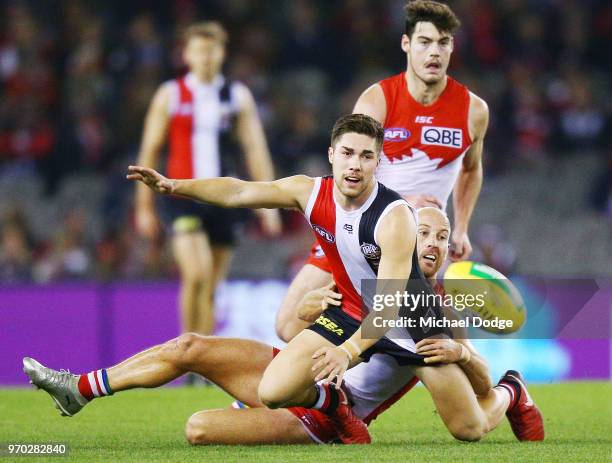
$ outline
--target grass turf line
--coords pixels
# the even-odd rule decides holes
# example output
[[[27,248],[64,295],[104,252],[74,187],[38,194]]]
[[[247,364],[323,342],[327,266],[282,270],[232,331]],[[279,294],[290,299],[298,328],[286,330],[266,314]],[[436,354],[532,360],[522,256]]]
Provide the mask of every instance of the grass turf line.
[[[94,401],[75,417],[61,418],[47,394],[41,391],[21,389],[0,389],[0,442],[66,442],[70,447],[70,455],[66,457],[49,457],[47,461],[122,461],[129,462],[152,461],[224,461],[290,462],[435,461],[447,460],[464,461],[565,461],[612,461],[612,383],[566,383],[550,385],[533,385],[530,389],[545,418],[547,437],[544,443],[520,443],[516,441],[506,421],[479,443],[464,443],[456,441],[450,436],[438,416],[426,390],[421,387],[414,390],[371,425],[373,444],[369,446],[220,446],[191,447],[186,443],[183,432],[184,422],[197,409],[228,407],[232,399],[216,388],[168,388],[130,391]],[[18,457],[13,461],[33,461],[34,457]],[[12,460],[7,457],[2,457],[0,463]],[[36,456],[35,461],[46,460]]]

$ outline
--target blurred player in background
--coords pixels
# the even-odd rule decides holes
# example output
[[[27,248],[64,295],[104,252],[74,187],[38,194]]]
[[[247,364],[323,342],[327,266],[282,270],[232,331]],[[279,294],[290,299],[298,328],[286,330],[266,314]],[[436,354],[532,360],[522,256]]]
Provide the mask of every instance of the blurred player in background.
[[[138,387],[158,387],[188,372],[200,373],[250,408],[203,410],[192,415],[186,426],[186,439],[193,444],[285,444],[326,443],[338,441],[338,436],[327,416],[320,411],[299,407],[273,410],[263,407],[257,395],[257,387],[266,368],[278,351],[274,347],[250,340],[207,337],[189,333],[140,353],[110,368],[98,370],[84,375],[73,375],[46,368],[31,358],[24,359],[24,369],[34,384],[46,390],[54,399],[63,415],[72,417],[94,398]],[[457,364],[467,379],[458,384],[440,381],[428,386],[441,417],[451,434],[459,440],[477,441],[501,421],[505,410],[518,440],[543,436],[537,423],[526,428],[520,424],[525,411],[536,407],[527,405],[528,393],[518,373],[508,372],[497,387],[492,387],[487,364],[467,339],[423,340],[418,346],[431,365]],[[344,381],[356,415],[368,425],[412,389],[418,380],[412,367],[400,365],[388,355],[374,354],[368,363],[362,363],[347,371]],[[444,213],[437,209],[429,207],[418,211],[419,224],[417,246],[419,265],[423,273],[433,286],[438,287],[437,274],[447,254],[450,226]],[[314,321],[328,305],[337,305],[342,296],[326,287],[311,291],[303,299],[297,311],[302,317]]]
[[[265,181],[274,179],[273,169],[265,137],[252,94],[247,87],[224,77],[221,73],[226,51],[227,33],[217,22],[201,22],[186,28],[183,57],[189,71],[185,76],[162,84],[154,96],[146,118],[141,148],[138,159],[140,165],[156,168],[164,144],[168,139],[169,147],[167,174],[174,178],[206,178],[237,175],[232,162],[232,138],[237,138],[244,152],[249,173],[254,180]],[[188,201],[175,200],[164,203],[172,226],[172,248],[181,276],[180,302],[183,331],[210,334],[214,331],[214,315],[213,304],[215,287],[226,277],[241,216],[238,212]],[[153,194],[145,185],[138,185],[136,192],[136,224],[138,232],[149,239],[156,239],[161,231]],[[259,210],[258,214],[265,233],[275,237],[281,230],[280,217],[277,210]]]
[[[468,235],[469,222],[480,192],[483,177],[482,160],[483,142],[488,124],[488,108],[485,102],[447,74],[453,47],[453,36],[461,22],[446,4],[428,0],[415,0],[407,3],[405,32],[401,40],[401,47],[407,57],[406,71],[374,84],[359,97],[353,112],[367,114],[385,126],[385,141],[380,164],[376,173],[377,180],[399,193],[416,208],[432,206],[445,210],[449,195],[453,190],[454,229],[451,238],[451,258],[455,261],[468,258],[472,250]],[[279,337],[287,342],[305,327],[296,321],[296,304],[309,291],[330,283],[331,269],[321,248],[314,244],[310,258],[294,279],[279,310],[276,327]]]

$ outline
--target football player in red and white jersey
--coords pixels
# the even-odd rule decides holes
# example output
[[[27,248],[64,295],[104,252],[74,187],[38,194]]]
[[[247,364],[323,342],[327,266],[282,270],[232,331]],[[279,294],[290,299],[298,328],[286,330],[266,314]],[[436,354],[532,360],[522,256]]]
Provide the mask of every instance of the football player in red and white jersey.
[[[209,178],[236,174],[230,134],[235,133],[245,156],[246,165],[252,178],[258,181],[268,181],[274,178],[273,169],[265,137],[252,94],[244,84],[227,79],[221,73],[226,51],[227,34],[219,22],[209,21],[192,25],[185,30],[183,57],[189,71],[186,75],[162,84],[153,97],[145,122],[141,147],[137,163],[144,166],[156,168],[164,143],[169,142],[167,174],[175,178]],[[214,329],[213,296],[217,284],[225,278],[229,267],[237,226],[240,221],[235,212],[187,201],[167,201],[166,218],[172,227],[172,248],[181,276],[180,302],[183,331],[211,334]],[[160,224],[156,211],[153,193],[143,185],[137,185],[135,210],[137,231],[151,240],[159,236]],[[273,236],[279,234],[281,226],[280,217],[277,210],[258,210],[264,232]]]
[[[353,112],[369,115],[385,126],[385,140],[381,162],[376,173],[377,180],[399,193],[416,208],[432,206],[444,209],[453,190],[454,225],[451,240],[451,260],[467,259],[472,250],[468,236],[468,226],[482,186],[482,159],[483,143],[488,123],[488,109],[485,102],[447,74],[447,70],[453,49],[453,34],[461,23],[447,5],[432,0],[414,0],[406,4],[406,28],[401,40],[401,47],[408,57],[406,71],[374,84],[359,97]],[[293,280],[277,315],[276,330],[281,339],[288,341],[307,325],[296,318],[296,303],[309,291],[330,283],[331,271],[326,258],[319,246],[315,245],[307,262]]]

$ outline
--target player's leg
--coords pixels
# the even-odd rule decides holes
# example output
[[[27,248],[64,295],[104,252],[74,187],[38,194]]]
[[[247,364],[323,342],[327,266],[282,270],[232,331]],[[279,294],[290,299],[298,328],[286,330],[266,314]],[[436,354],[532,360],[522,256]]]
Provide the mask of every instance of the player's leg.
[[[258,388],[259,398],[268,408],[277,408],[291,406],[303,406],[308,407],[315,403],[317,395],[314,379],[315,375],[312,371],[313,362],[312,355],[322,347],[335,345],[313,331],[306,329],[301,332],[276,356],[266,369]]]
[[[503,388],[495,387],[484,397],[476,397],[470,382],[459,366],[455,364],[447,364],[436,366],[414,366],[415,373],[425,385],[430,393],[439,414],[449,431],[458,440],[475,441],[480,439],[499,424],[508,408],[510,396]]]
[[[255,341],[236,339],[206,337],[191,333],[187,333],[165,343],[143,351],[111,368],[98,370],[82,375],[73,375],[69,373],[50,369],[29,358],[24,358],[24,370],[34,385],[48,392],[64,414],[70,416],[76,413],[93,398],[100,397],[124,390],[139,387],[151,388],[160,386],[190,371],[199,373],[207,377],[239,400],[252,407],[261,406],[257,394],[257,387],[263,373],[273,356],[272,347]]]
[[[191,416],[186,425],[186,437],[189,443],[196,445],[211,444],[249,445],[256,444],[307,444],[313,442],[297,417],[286,409],[272,410],[265,408],[251,408],[247,409],[228,409],[206,410],[198,412]]]
[[[213,270],[212,271],[213,279],[212,292],[216,291],[220,283],[225,280],[228,274],[234,250],[233,246],[222,244],[217,244],[213,243],[212,246]]]
[[[297,313],[298,305],[304,295],[308,292],[322,287],[328,284],[331,280],[331,274],[322,268],[307,262],[297,274],[291,283],[283,300],[276,319],[276,331],[278,336],[287,343],[305,328],[311,324],[297,318]]]
[[[197,332],[201,334],[211,334],[214,327],[214,318],[212,312],[212,277],[213,259],[208,238],[206,234],[199,228],[189,231],[176,231],[172,240],[173,252],[180,271],[181,278],[180,297],[180,302],[183,328],[183,332]]]
[[[106,370],[110,386],[113,392],[139,387],[157,387],[175,379],[188,372],[198,373],[216,384],[237,399],[251,407],[263,406],[258,400],[257,389],[263,373],[273,357],[273,347],[257,341],[234,338],[226,338],[203,336],[193,333],[186,333],[174,339],[140,353]]]

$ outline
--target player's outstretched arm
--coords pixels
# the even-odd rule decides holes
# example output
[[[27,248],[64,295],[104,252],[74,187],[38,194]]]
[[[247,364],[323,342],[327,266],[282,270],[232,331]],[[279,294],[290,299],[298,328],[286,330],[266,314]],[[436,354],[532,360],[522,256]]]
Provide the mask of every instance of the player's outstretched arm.
[[[303,211],[314,184],[314,179],[301,175],[285,178],[269,182],[250,182],[228,177],[205,179],[168,179],[153,169],[140,166],[129,166],[127,178],[141,182],[156,192],[163,194],[174,194],[183,196],[221,207],[230,208],[295,208]]]
[[[469,127],[473,143],[463,159],[462,168],[454,187],[453,196],[453,208],[455,212],[455,218],[451,240],[451,247],[450,258],[455,261],[468,258],[471,253],[472,249],[468,236],[469,223],[481,189],[483,178],[482,156],[484,139],[488,125],[489,113],[486,102],[474,94],[470,94]]]
[[[405,289],[412,269],[412,257],[416,244],[416,221],[410,209],[407,205],[395,207],[383,218],[379,226],[376,238],[381,250],[381,257],[377,277],[377,294],[392,294]],[[359,355],[372,346],[386,333],[387,329],[381,330],[376,337],[362,339],[362,328],[360,327],[347,341],[335,348],[325,347],[314,353],[313,358],[318,360],[313,367],[313,371],[321,370],[314,380],[322,380],[329,382],[336,379],[336,387],[340,387],[344,374],[349,366],[359,363]],[[398,317],[399,307],[389,307],[382,316],[388,319],[394,319]]]

